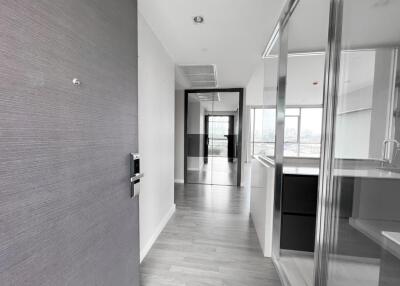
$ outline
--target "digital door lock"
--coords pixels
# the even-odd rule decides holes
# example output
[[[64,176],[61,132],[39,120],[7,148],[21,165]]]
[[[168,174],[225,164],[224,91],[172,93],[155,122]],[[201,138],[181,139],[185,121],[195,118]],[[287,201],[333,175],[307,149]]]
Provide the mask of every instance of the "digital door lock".
[[[140,173],[140,155],[136,153],[131,153],[130,156],[130,177],[131,193],[131,197],[134,198],[140,195],[140,179],[144,177],[144,173]]]

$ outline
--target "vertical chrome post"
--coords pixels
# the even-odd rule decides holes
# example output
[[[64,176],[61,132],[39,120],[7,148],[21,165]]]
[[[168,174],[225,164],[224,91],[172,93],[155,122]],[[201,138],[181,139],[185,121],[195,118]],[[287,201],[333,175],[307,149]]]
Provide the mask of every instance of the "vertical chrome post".
[[[275,138],[275,181],[274,204],[273,236],[273,245],[272,254],[275,259],[279,259],[280,255],[281,220],[281,214],[283,178],[284,139],[285,117],[286,89],[287,68],[288,50],[288,33],[287,26],[280,30],[279,47],[278,74],[278,89],[276,101],[276,115]]]
[[[273,228],[272,243],[272,257],[275,261],[279,260],[280,254],[281,225],[282,209],[283,175],[284,143],[285,114],[286,96],[287,64],[288,62],[288,25],[290,17],[299,3],[299,0],[288,0],[281,15],[277,29],[278,33],[275,37],[275,40],[279,34],[279,46],[278,69],[278,82],[276,102],[276,115],[275,138],[275,179],[274,202]]]
[[[343,4],[342,0],[331,0],[329,21],[328,42],[325,69],[323,108],[323,126],[321,142],[321,154],[320,171],[318,193],[318,203],[316,233],[315,239],[314,268],[314,286],[323,286],[327,285],[328,273],[328,261],[330,248],[333,246],[334,228],[335,222],[334,214],[335,210],[334,201],[333,178],[332,174],[334,167],[334,133],[336,121],[336,109],[339,86],[340,61],[341,55],[342,20],[343,8]]]

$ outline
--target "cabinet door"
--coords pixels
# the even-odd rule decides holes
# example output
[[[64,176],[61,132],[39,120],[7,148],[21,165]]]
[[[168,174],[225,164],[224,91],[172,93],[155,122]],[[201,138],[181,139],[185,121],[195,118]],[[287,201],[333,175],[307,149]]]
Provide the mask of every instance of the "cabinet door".
[[[318,188],[318,176],[294,175],[284,175],[283,192],[282,211],[285,213],[294,213],[303,214],[316,215],[317,198]]]
[[[291,215],[287,214],[283,214],[282,217],[281,244],[281,248],[284,249],[303,251],[314,252],[315,232],[315,228],[316,220],[315,216]]]

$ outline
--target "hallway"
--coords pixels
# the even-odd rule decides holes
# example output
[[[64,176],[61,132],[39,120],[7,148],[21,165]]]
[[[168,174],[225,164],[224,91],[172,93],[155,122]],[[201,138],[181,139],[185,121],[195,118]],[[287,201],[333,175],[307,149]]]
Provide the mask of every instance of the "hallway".
[[[281,285],[272,261],[262,256],[256,233],[249,216],[249,195],[236,187],[198,185],[192,184],[175,184],[175,201],[177,209],[175,214],[166,227],[141,265],[141,286],[185,285],[189,286],[200,285],[227,285],[276,286]]]

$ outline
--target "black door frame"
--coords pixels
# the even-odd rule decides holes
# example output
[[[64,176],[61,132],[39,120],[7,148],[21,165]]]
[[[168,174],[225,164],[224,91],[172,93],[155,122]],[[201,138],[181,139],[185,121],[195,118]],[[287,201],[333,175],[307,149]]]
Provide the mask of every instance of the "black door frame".
[[[211,89],[185,89],[185,101],[184,124],[184,182],[187,183],[187,163],[188,147],[187,128],[188,106],[188,97],[190,93],[205,93],[226,92],[235,92],[239,93],[239,126],[238,139],[237,158],[238,162],[237,169],[237,186],[241,186],[241,179],[242,147],[242,132],[243,110],[243,106],[244,88],[215,88]]]

